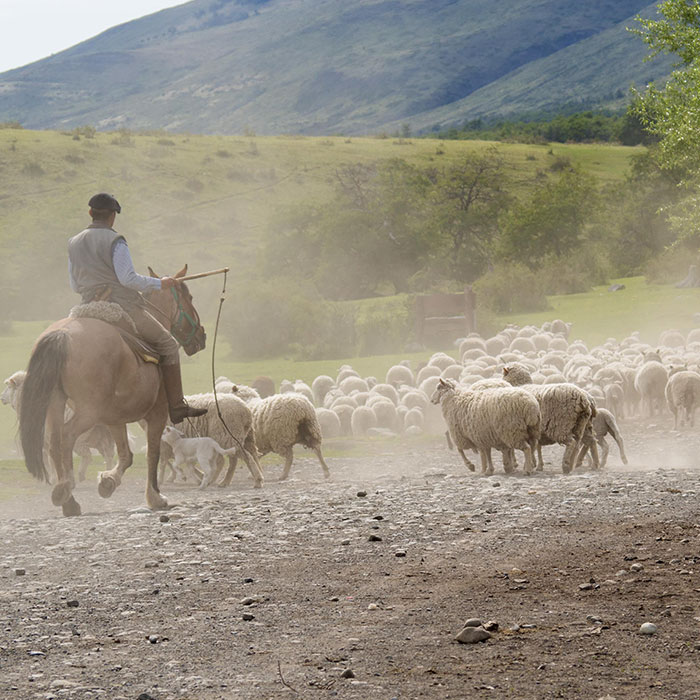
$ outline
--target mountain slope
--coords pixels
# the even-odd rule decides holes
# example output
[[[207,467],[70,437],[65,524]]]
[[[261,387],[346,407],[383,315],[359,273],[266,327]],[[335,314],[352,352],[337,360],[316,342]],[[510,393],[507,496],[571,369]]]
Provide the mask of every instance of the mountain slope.
[[[621,70],[605,57],[621,40],[594,42],[598,36],[625,34],[625,54],[619,59],[624,66],[637,66],[645,52],[641,41],[624,33],[624,22],[649,6],[646,0],[600,0],[592,4],[571,0],[510,0],[505,13],[501,4],[470,0],[248,0],[196,0],[114,28],[55,56],[0,75],[0,121],[16,120],[31,128],[67,128],[90,123],[102,128],[165,129],[212,133],[234,133],[247,128],[264,133],[367,133],[390,123],[409,122],[434,123],[441,113],[447,121],[472,108],[459,102],[481,93],[478,110],[486,115],[498,110],[521,111],[520,103],[530,106],[561,103],[558,84],[546,78],[560,72],[561,61],[582,66],[581,80],[573,79],[575,92],[599,94],[593,79],[598,69],[588,67],[592,58],[597,59],[611,92],[628,89],[630,70]],[[489,89],[499,92],[508,84],[508,100],[488,99]],[[664,65],[653,77],[668,71]]]

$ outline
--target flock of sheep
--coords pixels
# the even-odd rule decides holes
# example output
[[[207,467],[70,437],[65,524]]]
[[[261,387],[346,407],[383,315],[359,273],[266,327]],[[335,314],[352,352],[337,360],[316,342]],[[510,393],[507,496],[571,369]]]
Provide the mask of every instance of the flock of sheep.
[[[487,340],[474,333],[458,342],[458,360],[445,353],[436,353],[415,369],[408,360],[388,369],[385,378],[362,377],[349,365],[342,366],[335,377],[320,375],[310,383],[283,380],[277,393],[270,379],[261,377],[248,388],[221,377],[216,381],[216,391],[187,397],[189,403],[210,409],[206,415],[178,426],[186,438],[209,437],[228,453],[229,465],[220,485],[229,485],[239,458],[244,460],[258,488],[264,484],[259,456],[272,452],[284,457],[282,480],[288,477],[293,461],[293,446],[299,444],[314,451],[326,478],[330,474],[322,452],[322,440],[340,437],[365,438],[380,435],[446,434],[449,445],[454,444],[470,471],[476,469],[466,454],[471,450],[480,454],[482,473],[493,474],[492,449],[500,450],[504,469],[509,474],[517,468],[516,450],[523,452],[525,473],[543,469],[542,446],[563,445],[562,472],[568,473],[588,457],[594,468],[605,464],[609,450],[604,437],[611,435],[618,445],[622,462],[628,463],[616,418],[651,417],[664,411],[667,406],[674,419],[674,428],[694,424],[694,413],[700,399],[700,328],[687,333],[664,331],[654,347],[641,341],[637,333],[589,349],[580,339],[569,343],[569,324],[556,320],[539,327],[508,327]],[[91,448],[99,450],[108,462],[114,451],[99,426],[81,438],[75,449],[85,464]],[[16,407],[21,397],[22,371],[7,378],[1,401]],[[218,481],[224,461],[219,453],[216,473],[200,480],[202,485]],[[173,460],[169,443],[163,442],[162,468]],[[169,476],[187,477],[180,469]]]

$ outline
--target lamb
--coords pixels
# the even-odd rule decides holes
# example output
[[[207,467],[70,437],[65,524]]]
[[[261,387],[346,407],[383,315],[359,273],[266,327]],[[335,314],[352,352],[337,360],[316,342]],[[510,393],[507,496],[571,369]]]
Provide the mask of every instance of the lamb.
[[[668,405],[674,417],[674,429],[677,431],[680,417],[681,425],[688,424],[693,428],[695,411],[700,403],[700,373],[684,370],[671,373],[665,388],[665,394]]]
[[[665,396],[665,390],[668,377],[666,368],[661,363],[657,353],[646,353],[645,361],[637,370],[635,374],[634,386],[641,396],[642,408],[642,414],[652,419],[656,412],[661,412]]]
[[[174,458],[174,471],[182,474],[182,467],[189,464],[193,467],[197,463],[204,473],[199,489],[205,489],[219,472],[215,463],[218,455],[229,455],[236,451],[239,447],[234,447],[228,450],[222,449],[214,439],[207,437],[186,438],[181,432],[172,426],[166,426],[161,439],[172,447]]]
[[[534,454],[539,440],[541,420],[539,405],[536,399],[524,390],[511,388],[497,388],[474,391],[458,389],[454,381],[441,379],[431,399],[432,404],[440,404],[453,441],[468,468],[474,472],[474,466],[464,454],[464,449],[476,449],[481,456],[482,474],[492,474],[491,449],[508,450],[523,450],[525,457],[525,474],[531,474],[535,467]]]
[[[253,478],[255,488],[262,488],[264,480],[258,457],[252,411],[244,401],[230,393],[222,393],[217,389],[216,400],[213,393],[196,394],[185,397],[189,405],[199,408],[208,408],[207,414],[196,418],[189,419],[180,424],[180,429],[186,437],[211,437],[224,449],[239,448],[229,455],[229,468],[220,486],[224,487],[229,485],[233,477],[237,463],[238,455],[242,456]],[[223,421],[219,417],[217,409],[217,400]],[[217,460],[221,465],[223,460]]]
[[[530,383],[531,379],[529,372],[522,365],[514,364],[503,369],[504,379],[513,386],[521,387],[533,395],[538,401],[542,416],[541,431],[538,447],[538,470],[542,470],[544,464],[541,452],[541,445],[560,444],[566,446],[562,462],[562,470],[566,475],[572,471],[582,442],[590,449],[595,469],[599,466],[598,454],[590,422],[596,411],[595,404],[586,392],[571,383],[534,385]]]
[[[604,467],[606,463],[609,452],[609,448],[605,439],[606,435],[610,434],[616,442],[618,446],[623,464],[627,465],[628,461],[624,451],[624,445],[622,437],[614,416],[609,410],[602,408],[598,408],[596,415],[592,420],[593,433],[597,443],[600,447],[602,451],[602,455],[600,459],[600,466]],[[580,466],[588,450],[588,446],[584,445],[579,454],[576,466]]]
[[[91,448],[97,450],[103,458],[107,470],[112,469],[114,465],[115,443],[110,430],[104,425],[97,425],[77,438],[73,450],[81,459],[78,471],[78,481],[85,481],[87,468],[92,460]],[[21,370],[14,373],[5,380],[5,389],[0,397],[0,401],[6,405],[10,405],[18,414],[22,388],[26,375],[26,371]],[[67,406],[65,420],[69,419],[72,414],[71,409]],[[45,463],[49,464],[50,460],[45,456]]]
[[[242,385],[236,385],[233,390],[234,395],[246,402],[252,412],[255,440],[258,449],[262,455],[274,452],[284,457],[285,461],[281,480],[287,479],[293,462],[293,446],[298,443],[313,450],[321,465],[325,477],[329,479],[330,473],[321,450],[322,434],[313,404],[305,397],[294,393],[278,394],[262,400],[253,388]]]
[[[414,386],[415,379],[411,369],[403,365],[394,365],[387,371],[385,383],[397,387],[404,384],[411,386]]]

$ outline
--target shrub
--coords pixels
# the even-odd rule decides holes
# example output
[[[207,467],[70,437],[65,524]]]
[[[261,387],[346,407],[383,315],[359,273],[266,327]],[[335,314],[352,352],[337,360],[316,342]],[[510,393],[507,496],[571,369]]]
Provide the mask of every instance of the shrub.
[[[516,263],[507,263],[498,265],[484,275],[473,285],[480,307],[499,314],[508,313],[518,313],[544,310],[548,308],[548,304],[540,276],[522,264]]]

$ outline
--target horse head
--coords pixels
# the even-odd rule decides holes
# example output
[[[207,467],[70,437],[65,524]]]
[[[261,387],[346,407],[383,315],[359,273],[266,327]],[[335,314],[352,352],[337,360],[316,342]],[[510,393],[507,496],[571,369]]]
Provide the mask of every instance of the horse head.
[[[169,324],[163,323],[178,342],[189,357],[204,348],[206,344],[206,333],[202,325],[196,309],[193,304],[192,296],[186,284],[182,282],[176,286],[161,292],[153,293],[150,301],[161,310],[168,320]],[[172,276],[178,280],[187,274],[187,264],[180,271]],[[160,277],[149,267],[149,273],[154,277]],[[159,319],[162,323],[164,319]]]

